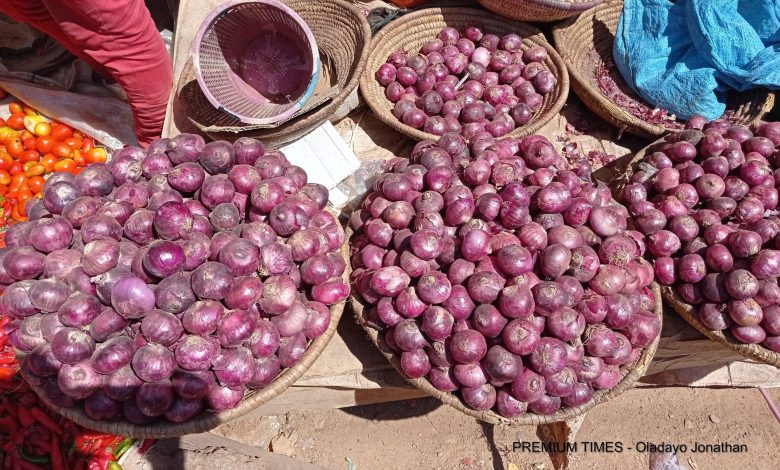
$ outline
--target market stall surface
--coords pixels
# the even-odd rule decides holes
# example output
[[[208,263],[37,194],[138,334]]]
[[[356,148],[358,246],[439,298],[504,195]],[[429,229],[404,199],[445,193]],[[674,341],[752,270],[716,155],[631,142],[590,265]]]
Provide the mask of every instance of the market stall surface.
[[[547,454],[511,450],[514,442],[540,442],[533,427],[506,427],[483,425],[430,398],[325,411],[303,411],[230,423],[215,430],[204,439],[194,436],[160,442],[144,462],[135,457],[125,465],[125,469],[205,470],[210,469],[275,469],[303,470],[320,468],[353,470],[384,469],[493,469],[532,470],[553,469]],[[677,453],[681,468],[693,470],[736,468],[757,469],[780,468],[780,456],[776,447],[780,439],[780,424],[773,418],[758,389],[696,389],[680,388],[641,388],[629,391],[604,406],[599,406],[589,412],[576,438],[578,452],[571,454],[570,469],[650,469],[650,453],[636,451],[637,443],[687,445],[687,451]],[[703,444],[727,443],[746,446],[747,452],[692,452],[696,442]],[[593,443],[622,443],[623,452],[601,453],[585,452],[585,441]],[[780,401],[780,388],[768,392],[776,402]]]

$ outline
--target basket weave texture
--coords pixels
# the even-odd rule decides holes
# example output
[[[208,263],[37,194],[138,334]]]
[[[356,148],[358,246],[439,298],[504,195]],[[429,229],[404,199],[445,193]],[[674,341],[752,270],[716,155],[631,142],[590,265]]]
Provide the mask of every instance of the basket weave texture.
[[[669,131],[667,127],[648,123],[618,106],[603,95],[598,85],[596,71],[599,66],[598,61],[612,60],[615,35],[623,7],[623,0],[613,0],[599,5],[575,18],[568,19],[553,28],[553,39],[571,75],[573,90],[589,109],[606,121],[623,131],[647,138],[655,138]],[[730,93],[727,109],[733,114],[729,117],[737,124],[747,124],[760,119],[773,108],[775,95],[766,89],[755,89],[742,93]],[[613,78],[624,93],[632,98],[636,96],[625,83],[616,70]]]
[[[502,16],[516,20],[527,21],[549,22],[561,20],[578,14],[599,4],[603,0],[478,0],[484,7]]]
[[[661,286],[662,297],[675,312],[694,328],[710,339],[727,347],[748,358],[778,367],[780,367],[780,354],[758,344],[746,344],[738,342],[734,338],[719,331],[710,330],[700,322],[695,308],[691,305],[686,303],[675,293],[673,288],[668,286]],[[629,181],[634,168],[635,164],[643,160],[648,152],[658,144],[665,141],[660,138],[638,152],[628,165],[619,185],[621,187]]]
[[[302,17],[313,33],[320,51],[321,64],[319,86],[328,90],[316,90],[312,98],[299,113],[282,125],[275,127],[245,124],[218,110],[207,100],[197,83],[194,68],[191,63],[186,65],[178,80],[176,93],[189,121],[212,139],[234,141],[240,137],[252,137],[263,141],[272,146],[278,146],[301,137],[332,117],[339,108],[356,88],[365,67],[371,42],[371,30],[366,18],[359,9],[343,0],[322,0],[315,2],[304,0],[282,0]]]
[[[644,349],[638,359],[633,363],[621,367],[620,371],[622,378],[616,387],[610,390],[594,390],[593,398],[587,403],[579,407],[563,408],[554,414],[546,416],[529,413],[510,419],[490,410],[484,411],[475,410],[467,406],[457,395],[436,389],[426,378],[411,379],[405,376],[401,368],[399,355],[387,346],[380,331],[370,326],[367,316],[367,308],[357,296],[350,296],[350,304],[357,321],[367,334],[372,342],[395,369],[413,386],[422,390],[446,404],[469,416],[491,424],[520,425],[541,425],[570,420],[585,413],[596,405],[606,402],[633,387],[637,380],[645,374],[656,352],[660,339],[660,334],[651,345]],[[663,312],[661,292],[658,284],[654,283],[651,286],[655,299],[656,307],[654,312],[663,322]],[[353,233],[348,227],[347,232],[347,239],[351,238]]]
[[[360,90],[365,100],[378,118],[391,128],[418,141],[427,140],[437,141],[439,137],[413,128],[402,123],[391,113],[394,105],[385,95],[385,89],[375,78],[375,72],[387,59],[389,55],[400,50],[417,51],[428,41],[435,37],[444,27],[449,26],[461,30],[469,26],[477,26],[487,33],[502,35],[513,33],[517,34],[523,38],[523,49],[535,46],[542,46],[549,52],[544,64],[556,78],[557,83],[554,89],[544,97],[543,104],[529,123],[511,132],[508,136],[521,138],[534,133],[557,115],[565,103],[569,88],[569,79],[567,70],[560,56],[545,39],[541,31],[530,25],[503,18],[484,10],[464,8],[427,8],[403,16],[384,27],[374,39],[373,46],[368,58],[366,69],[360,81]]]
[[[82,409],[74,408],[61,408],[46,400],[41,390],[34,384],[30,383],[31,387],[51,409],[81,426],[101,432],[136,438],[149,438],[160,439],[205,432],[247,414],[283,393],[299,379],[314,363],[328,344],[335,333],[346,304],[345,300],[330,308],[331,315],[329,327],[323,335],[312,341],[299,362],[292,367],[286,369],[270,384],[262,389],[249,391],[235,408],[218,413],[207,411],[183,423],[164,422],[147,425],[138,425],[123,421],[105,421],[95,420],[86,415]],[[348,246],[346,242],[341,251],[346,263],[346,267],[343,277],[345,282],[349,282],[350,267]]]

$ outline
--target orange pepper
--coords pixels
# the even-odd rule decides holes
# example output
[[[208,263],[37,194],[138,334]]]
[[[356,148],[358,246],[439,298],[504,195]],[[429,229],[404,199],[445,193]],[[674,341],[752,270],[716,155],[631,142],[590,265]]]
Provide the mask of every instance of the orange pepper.
[[[33,138],[33,140],[36,136],[32,133],[29,131],[25,129],[20,133],[19,138],[23,141],[27,139]]]
[[[81,167],[86,165],[87,161],[85,155],[80,150],[76,149],[74,149],[73,154],[73,159],[77,166]]]
[[[27,138],[29,139],[24,139],[22,142],[26,150],[36,150],[37,146],[37,140],[33,138]]]
[[[28,185],[30,189],[35,195],[37,197],[42,191],[45,180],[42,176],[32,176],[28,178]],[[2,173],[0,173],[0,177],[2,177]],[[10,180],[10,174],[9,176],[9,182]],[[1,180],[0,184],[2,184]]]
[[[0,127],[2,127],[6,126],[6,122],[4,118],[0,117]],[[1,100],[3,98],[1,97],[0,97]]]
[[[72,137],[64,140],[65,145],[66,144],[73,149],[81,149],[83,143],[82,140],[74,137]]]
[[[35,162],[35,163],[26,169],[25,174],[28,177],[36,177],[42,175],[46,173],[46,167],[39,163]]]
[[[52,131],[51,135],[54,140],[58,142],[62,142],[69,138],[73,137],[73,130],[68,126],[60,123],[60,124],[56,126],[52,126]]]
[[[19,209],[20,205],[17,204],[13,209],[11,213],[12,219],[18,222],[26,221],[27,219],[26,215],[21,214]]]
[[[48,173],[54,171],[55,164],[60,160],[57,157],[50,153],[48,153],[42,157],[39,163],[43,164],[47,170]]]
[[[9,109],[10,113],[14,114],[17,113],[23,113],[23,105],[21,102],[15,101],[10,103],[9,104]]]
[[[84,133],[78,130],[74,130],[73,133],[73,137],[84,140],[86,138],[87,138]]]
[[[17,175],[21,173],[23,173],[24,169],[22,163],[18,161],[14,161],[9,171],[12,175]]]
[[[53,139],[49,136],[42,136],[37,138],[37,150],[44,154],[50,153],[55,143]]]
[[[87,152],[95,148],[95,143],[94,139],[87,137],[82,140],[82,145],[81,150],[85,152]]]
[[[19,198],[19,202],[17,206],[19,214],[24,217],[26,218],[27,217],[26,208],[26,203],[34,197],[31,193],[29,196],[25,195]]]
[[[9,188],[9,192],[14,192],[18,191],[22,186],[26,184],[26,176],[23,174],[17,174],[12,177],[11,185],[10,183]]]
[[[4,152],[0,152],[0,169],[5,170],[10,170],[12,163],[13,165],[13,160],[11,156]]]
[[[5,186],[9,185],[11,182],[11,176],[9,172],[5,170],[0,170],[0,185]]]
[[[56,156],[60,158],[68,158],[72,155],[73,151],[71,147],[64,143],[59,142],[54,145],[52,149],[52,153]]]
[[[63,171],[71,172],[76,169],[76,164],[73,160],[69,158],[65,158],[57,162],[54,166],[54,171],[58,172]]]
[[[100,147],[95,147],[87,153],[87,162],[92,163],[105,163],[107,160],[107,153],[105,149]]]
[[[40,153],[36,150],[27,150],[17,157],[19,161],[25,164],[31,162],[38,162],[40,159]]]
[[[35,115],[39,114],[38,111],[31,107],[26,105],[23,105],[23,110],[25,114],[30,115]]]
[[[24,146],[19,138],[16,138],[7,140],[5,144],[7,153],[13,157],[19,157],[25,150]]]

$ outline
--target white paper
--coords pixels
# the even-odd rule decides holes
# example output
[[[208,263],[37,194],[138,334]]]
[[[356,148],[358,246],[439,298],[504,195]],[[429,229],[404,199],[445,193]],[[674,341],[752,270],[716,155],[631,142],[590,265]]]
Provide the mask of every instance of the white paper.
[[[324,185],[330,191],[330,203],[333,207],[339,209],[347,203],[347,196],[335,187],[343,180],[351,175],[360,167],[360,163],[356,156],[346,144],[330,122],[326,121],[303,138],[279,148],[291,163],[304,169],[308,176],[308,181]]]

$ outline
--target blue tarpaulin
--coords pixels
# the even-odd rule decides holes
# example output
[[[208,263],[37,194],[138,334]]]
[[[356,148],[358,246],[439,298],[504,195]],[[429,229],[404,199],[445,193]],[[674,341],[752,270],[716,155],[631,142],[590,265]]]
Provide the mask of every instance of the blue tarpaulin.
[[[622,76],[636,93],[651,104],[684,119],[698,113],[712,120],[724,114],[728,90],[742,91],[757,87],[780,88],[780,0],[680,0],[673,2],[666,0],[625,0],[623,13],[620,20],[613,49],[615,63]]]

